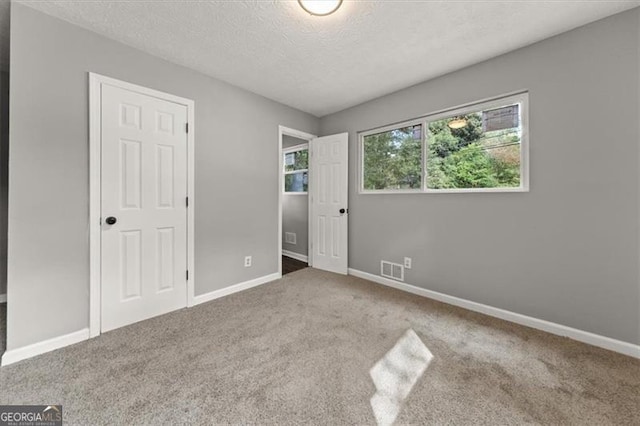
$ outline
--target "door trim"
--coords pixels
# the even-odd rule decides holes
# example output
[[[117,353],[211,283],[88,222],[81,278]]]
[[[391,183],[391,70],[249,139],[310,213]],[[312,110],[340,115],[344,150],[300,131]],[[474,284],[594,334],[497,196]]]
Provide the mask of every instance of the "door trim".
[[[310,154],[311,150],[311,141],[317,138],[317,136],[301,131],[290,128],[280,125],[278,129],[278,217],[278,276],[282,278],[282,254],[283,252],[282,245],[283,211],[282,207],[283,197],[283,187],[284,183],[283,172],[284,167],[283,160],[283,136],[285,135],[294,137],[308,141]],[[311,221],[311,197],[308,195],[308,264],[312,267],[312,261],[311,250],[312,244]],[[308,174],[309,178],[308,189],[308,194],[311,194],[310,190],[312,183],[310,178],[311,168],[311,164],[309,164],[309,169]]]
[[[90,197],[89,220],[90,258],[89,317],[89,337],[95,337],[101,334],[101,227],[100,223],[101,205],[101,88],[104,84],[186,106],[187,110],[188,131],[187,136],[187,194],[189,201],[187,212],[187,264],[189,275],[187,282],[187,307],[194,306],[195,270],[195,246],[194,242],[195,226],[194,218],[195,214],[195,167],[194,146],[195,140],[194,101],[108,77],[98,74],[89,72],[89,163]]]

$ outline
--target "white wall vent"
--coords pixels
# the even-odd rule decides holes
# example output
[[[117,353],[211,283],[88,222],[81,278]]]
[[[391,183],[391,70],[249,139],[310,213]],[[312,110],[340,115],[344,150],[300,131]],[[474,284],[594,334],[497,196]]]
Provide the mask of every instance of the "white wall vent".
[[[389,278],[400,281],[404,281],[404,267],[403,265],[382,260],[381,263],[381,273],[380,271],[381,276]]]
[[[296,245],[297,243],[296,233],[289,232],[285,232],[285,243]]]

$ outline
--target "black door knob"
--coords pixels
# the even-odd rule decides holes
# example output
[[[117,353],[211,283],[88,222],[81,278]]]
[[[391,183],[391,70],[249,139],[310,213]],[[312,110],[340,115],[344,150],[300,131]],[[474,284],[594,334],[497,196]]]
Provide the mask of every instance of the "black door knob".
[[[347,211],[343,208],[338,211],[340,212],[338,213],[343,214]]]
[[[115,217],[107,217],[105,221],[107,225],[112,225],[116,224],[117,220]]]

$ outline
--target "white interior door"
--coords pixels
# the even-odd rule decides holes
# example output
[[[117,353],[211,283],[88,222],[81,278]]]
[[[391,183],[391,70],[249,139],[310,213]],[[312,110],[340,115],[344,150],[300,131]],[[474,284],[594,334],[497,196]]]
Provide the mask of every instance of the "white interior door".
[[[105,84],[102,88],[101,101],[101,330],[106,331],[184,307],[187,300],[187,128],[187,106]]]
[[[310,142],[311,156],[311,174],[310,185],[311,191],[312,251],[312,266],[316,268],[347,275],[348,269],[348,132],[314,139]]]

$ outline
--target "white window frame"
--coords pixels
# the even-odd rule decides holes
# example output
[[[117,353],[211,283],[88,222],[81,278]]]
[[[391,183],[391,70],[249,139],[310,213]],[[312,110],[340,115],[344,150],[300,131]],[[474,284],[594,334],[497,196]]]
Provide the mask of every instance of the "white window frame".
[[[297,152],[305,150],[309,151],[309,144],[307,143],[302,144],[282,149],[282,165],[283,163],[282,172],[282,193],[286,195],[308,195],[308,191],[298,192],[287,192],[285,189],[285,176],[291,174],[298,174],[306,172],[309,178],[309,169],[303,169],[292,171],[286,171],[286,166],[284,161],[284,157],[288,154]]]
[[[529,101],[528,90],[483,100],[428,114],[422,117],[380,127],[358,133],[359,147],[358,193],[367,195],[376,194],[406,194],[483,193],[529,192]],[[515,103],[521,104],[521,127],[520,156],[520,187],[474,188],[457,188],[435,189],[427,188],[427,172],[426,167],[428,156],[428,127],[429,123],[454,116],[463,115],[480,110],[488,110]],[[421,158],[422,178],[421,188],[411,189],[396,189],[372,190],[364,188],[364,137],[414,125],[421,125],[421,138],[422,154]]]

